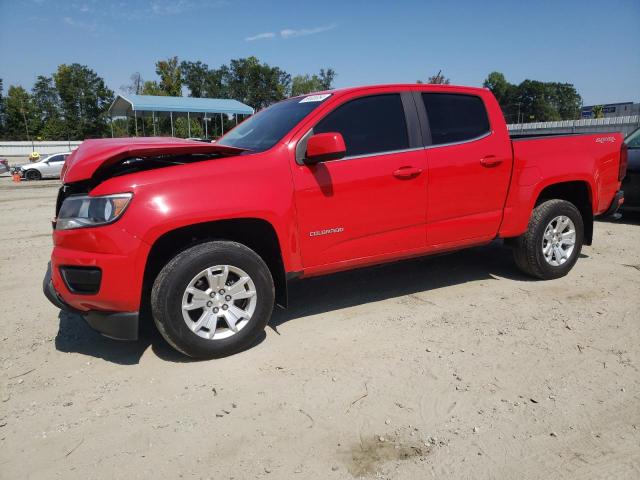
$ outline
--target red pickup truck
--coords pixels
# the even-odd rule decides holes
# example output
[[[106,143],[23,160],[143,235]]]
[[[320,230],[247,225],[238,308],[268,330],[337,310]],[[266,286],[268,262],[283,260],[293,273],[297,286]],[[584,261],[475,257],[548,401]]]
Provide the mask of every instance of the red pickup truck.
[[[577,260],[583,244],[591,245],[594,216],[613,213],[623,201],[620,185],[626,170],[626,151],[621,134],[565,135],[522,138],[510,138],[500,107],[489,90],[476,88],[412,84],[362,87],[330,91],[288,99],[263,110],[239,125],[214,144],[167,138],[87,140],[66,160],[54,223],[54,248],[44,284],[45,295],[58,307],[81,313],[89,324],[109,338],[137,339],[140,312],[150,312],[166,341],[188,356],[207,358],[231,354],[249,346],[268,323],[274,304],[286,306],[289,281],[369,265],[482,245],[500,237],[513,249],[516,266],[533,277],[550,280],[567,274]]]

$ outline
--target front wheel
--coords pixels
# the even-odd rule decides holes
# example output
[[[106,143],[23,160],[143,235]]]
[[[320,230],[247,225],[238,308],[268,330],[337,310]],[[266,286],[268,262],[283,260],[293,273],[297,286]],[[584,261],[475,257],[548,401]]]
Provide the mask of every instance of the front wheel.
[[[42,177],[41,173],[37,170],[36,170],[30,169],[32,170],[27,170],[25,173],[25,178],[28,180],[40,180]]]
[[[555,199],[543,202],[534,209],[526,233],[516,239],[514,251],[514,259],[517,266],[526,274],[542,279],[555,279],[566,275],[575,264],[581,251],[584,237],[584,228],[582,216],[577,208],[571,203],[564,200]]]
[[[249,347],[265,327],[271,315],[274,302],[274,285],[269,269],[260,256],[244,245],[228,241],[212,241],[189,248],[176,255],[160,272],[153,285],[151,295],[151,306],[154,320],[163,337],[175,348],[186,355],[197,358],[213,358],[229,355]]]

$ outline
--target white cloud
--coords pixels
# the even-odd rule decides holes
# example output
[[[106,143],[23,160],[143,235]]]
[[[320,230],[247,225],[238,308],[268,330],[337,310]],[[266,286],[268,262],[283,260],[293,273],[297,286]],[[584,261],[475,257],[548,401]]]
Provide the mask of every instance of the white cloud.
[[[191,2],[184,0],[179,0],[174,2],[162,1],[158,1],[152,2],[150,6],[153,13],[159,15],[174,15],[182,13],[190,9],[192,6]]]
[[[153,14],[163,16],[178,15],[193,10],[203,10],[209,8],[217,8],[229,5],[228,0],[156,0],[152,0],[150,4],[150,9]]]
[[[286,39],[311,35],[325,32],[336,28],[337,24],[331,24],[331,25],[312,28],[294,29],[284,29],[277,33],[271,32],[266,32],[257,34],[253,36],[246,37],[245,40],[249,42],[259,40],[272,39],[278,36],[281,38]]]
[[[329,31],[337,27],[335,24],[330,25],[312,28],[300,29],[284,29],[280,31],[280,36],[285,39],[297,37],[304,36],[312,35]]]
[[[74,27],[93,32],[95,31],[97,27],[95,23],[89,23],[75,19],[66,15],[62,20],[66,24],[70,26]]]
[[[246,36],[245,41],[253,41],[267,39],[271,39],[275,37],[275,33],[271,32],[265,32],[253,36],[247,37]]]

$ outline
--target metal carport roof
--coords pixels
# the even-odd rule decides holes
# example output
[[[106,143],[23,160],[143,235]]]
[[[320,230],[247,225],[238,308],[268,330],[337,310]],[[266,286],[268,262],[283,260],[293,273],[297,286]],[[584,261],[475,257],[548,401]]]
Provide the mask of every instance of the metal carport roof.
[[[109,109],[110,116],[114,117],[127,116],[135,112],[164,112],[187,113],[212,113],[237,114],[250,115],[254,113],[253,108],[236,100],[225,99],[183,97],[158,96],[129,94],[128,96],[118,95]]]

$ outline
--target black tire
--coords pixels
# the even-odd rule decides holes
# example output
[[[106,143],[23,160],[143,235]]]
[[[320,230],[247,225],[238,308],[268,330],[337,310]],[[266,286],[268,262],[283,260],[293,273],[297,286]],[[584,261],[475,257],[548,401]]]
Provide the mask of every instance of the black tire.
[[[563,277],[573,268],[580,254],[584,238],[584,225],[582,217],[578,209],[571,203],[564,200],[554,199],[543,202],[534,208],[530,219],[527,232],[515,240],[513,253],[515,262],[519,269],[530,276],[545,280]],[[542,251],[542,245],[545,229],[554,218],[561,215],[569,218],[575,225],[576,235],[574,248],[570,256],[562,265],[554,266],[547,262]]]
[[[210,241],[189,248],[178,254],[164,266],[154,281],[151,293],[151,309],[156,326],[162,335],[174,348],[190,357],[207,359],[227,356],[247,348],[252,345],[266,326],[271,316],[275,298],[273,280],[269,269],[260,256],[244,245],[229,241]],[[241,269],[249,275],[256,288],[257,300],[255,310],[248,323],[236,333],[227,338],[211,340],[200,337],[187,326],[182,314],[182,300],[183,294],[190,281],[200,272],[215,265],[230,265]]]
[[[37,170],[31,169],[26,171],[24,175],[27,180],[40,180],[42,177],[41,173]]]

